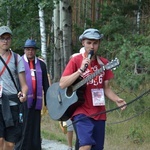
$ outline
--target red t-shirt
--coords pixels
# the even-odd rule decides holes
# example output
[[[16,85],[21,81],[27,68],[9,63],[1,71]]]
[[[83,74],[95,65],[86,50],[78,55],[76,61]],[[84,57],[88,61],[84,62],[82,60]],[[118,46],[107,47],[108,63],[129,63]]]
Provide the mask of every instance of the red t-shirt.
[[[77,108],[73,114],[73,116],[77,115],[78,114],[84,114],[88,116],[93,115],[91,114],[99,113],[105,111],[105,106],[93,106],[92,100],[92,96],[91,89],[98,89],[103,88],[104,81],[109,80],[114,76],[111,70],[106,70],[97,76],[93,79],[86,83],[86,87],[84,95],[85,102]],[[76,56],[71,58],[64,71],[62,75],[62,76],[66,76],[71,74],[75,72],[80,68],[83,57],[82,54]],[[96,61],[98,60],[92,60],[90,64],[84,73],[82,77],[85,78],[89,75],[93,73],[95,71],[101,68],[100,64]],[[102,114],[100,115],[92,116],[93,119],[98,120],[106,120],[106,114]],[[104,58],[100,57],[100,59],[104,64],[105,66],[108,62],[108,60]]]

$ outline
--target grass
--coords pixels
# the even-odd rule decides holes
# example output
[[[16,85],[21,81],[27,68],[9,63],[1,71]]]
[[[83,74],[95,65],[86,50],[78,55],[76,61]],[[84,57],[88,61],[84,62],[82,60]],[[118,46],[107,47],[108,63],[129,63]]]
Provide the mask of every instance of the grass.
[[[127,119],[141,112],[146,108],[149,107],[150,102],[149,101],[149,97],[147,94],[147,96],[128,106],[126,110],[122,112],[119,110],[114,111],[107,114],[106,130],[105,141],[105,146],[104,144],[105,150],[148,150],[150,146],[150,129],[149,131],[150,124],[150,120],[149,115],[150,117],[150,111],[148,110],[143,113],[140,115],[138,115],[130,120],[125,121],[117,124],[116,122],[122,121]],[[42,137],[46,139],[55,140],[59,141],[65,144],[67,144],[66,136],[62,131],[59,125],[58,121],[54,121],[50,118],[48,113],[42,116],[41,131],[42,129]],[[116,107],[114,104],[109,101],[106,104],[108,110]],[[133,94],[131,97],[131,93],[128,93],[128,95],[123,97],[128,97],[129,100],[134,99],[134,98]],[[74,137],[74,142],[75,140],[75,135]]]
[[[56,140],[61,142],[65,144],[67,144],[66,136],[62,131],[59,125],[59,123],[60,122],[51,120],[48,114],[46,114],[42,116],[41,125],[41,129],[42,137],[46,139],[52,140]]]
[[[150,132],[148,129],[150,125],[150,123],[148,124],[141,124],[143,118],[144,117],[140,116],[136,118],[133,118],[135,119],[123,123],[117,124],[115,124],[111,125],[111,124],[106,126],[106,135],[105,146],[105,150],[110,150],[108,149],[115,150],[127,150],[125,149],[132,150],[145,150],[150,149],[147,147],[150,147],[150,142],[149,144],[150,139],[149,134],[150,136]],[[108,123],[110,116],[112,119],[112,115],[111,114],[108,118]],[[113,117],[114,120],[118,120],[118,118],[115,118]]]
[[[138,117],[131,120],[130,121],[118,124],[109,124],[110,121],[114,121],[114,122],[119,120],[113,113],[109,115],[108,116],[106,127],[105,147],[105,150],[127,150],[125,149],[132,150],[145,150],[149,149],[150,145],[149,140],[150,142],[150,132],[149,128],[150,126],[150,122],[148,121],[147,120],[147,124],[141,124],[147,116],[145,114],[145,117],[141,116]],[[65,144],[67,144],[66,137],[66,135],[64,134],[59,126],[59,125],[58,121],[54,121],[50,119],[49,115],[47,114],[42,117],[42,137],[46,139],[55,140],[56,140]],[[75,141],[75,136],[74,139]]]

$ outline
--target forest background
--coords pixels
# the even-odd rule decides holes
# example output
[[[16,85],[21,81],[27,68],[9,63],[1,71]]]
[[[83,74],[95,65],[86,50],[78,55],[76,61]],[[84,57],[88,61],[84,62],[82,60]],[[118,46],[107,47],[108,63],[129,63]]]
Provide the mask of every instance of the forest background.
[[[104,35],[99,51],[99,54],[111,60],[116,57],[120,60],[121,64],[114,72],[115,76],[115,80],[112,81],[112,86],[116,93],[125,99],[128,104],[127,109],[123,112],[117,109],[107,114],[108,118],[106,130],[106,149],[117,150],[133,149],[140,150],[147,150],[150,146],[150,129],[149,131],[150,123],[150,103],[149,99],[150,81],[150,12],[150,0],[31,0],[0,0],[0,25],[7,25],[13,30],[13,35],[12,50],[22,55],[23,51],[24,42],[29,38],[35,39],[40,49],[38,52],[38,56],[42,56],[47,64],[48,71],[51,76],[52,83],[59,81],[62,72],[71,54],[79,52],[79,50],[82,46],[78,39],[79,35],[87,28],[98,28]],[[62,142],[65,142],[65,136],[60,130],[58,122],[50,119],[48,115],[42,117],[42,133],[44,138],[56,139]],[[116,108],[116,106],[108,100],[106,101],[107,111]]]

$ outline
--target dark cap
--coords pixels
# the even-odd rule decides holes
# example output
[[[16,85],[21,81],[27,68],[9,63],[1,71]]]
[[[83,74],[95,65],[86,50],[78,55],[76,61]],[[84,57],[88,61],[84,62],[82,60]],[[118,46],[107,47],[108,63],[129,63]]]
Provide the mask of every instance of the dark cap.
[[[29,39],[27,40],[26,41],[24,47],[25,48],[32,48],[39,49],[36,45],[36,44],[35,40]]]

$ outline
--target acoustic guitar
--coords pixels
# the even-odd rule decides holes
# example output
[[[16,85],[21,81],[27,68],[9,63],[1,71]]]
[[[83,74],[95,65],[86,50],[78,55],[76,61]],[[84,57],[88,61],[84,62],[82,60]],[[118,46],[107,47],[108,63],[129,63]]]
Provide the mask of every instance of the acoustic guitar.
[[[86,87],[86,83],[101,73],[106,70],[109,70],[115,68],[120,64],[118,59],[116,57],[115,59],[105,65],[104,65],[93,73],[80,81],[76,83],[76,82],[72,85],[64,89],[61,89],[59,85],[59,82],[53,83],[48,89],[46,94],[46,98],[48,110],[50,117],[54,120],[61,121],[65,121],[69,119],[79,105],[82,105],[84,102],[83,94]]]

